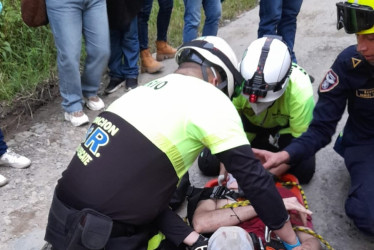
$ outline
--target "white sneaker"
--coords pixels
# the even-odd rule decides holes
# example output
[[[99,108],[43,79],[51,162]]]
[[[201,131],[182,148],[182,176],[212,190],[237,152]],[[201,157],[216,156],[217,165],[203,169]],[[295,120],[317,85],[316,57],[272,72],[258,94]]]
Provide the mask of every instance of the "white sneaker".
[[[65,120],[69,121],[73,124],[72,125],[77,127],[85,124],[89,123],[89,119],[87,115],[86,115],[82,110],[78,111],[70,113],[64,112]]]
[[[0,187],[1,187],[7,184],[8,183],[8,179],[2,175],[0,175]]]
[[[6,153],[3,154],[0,159],[0,165],[6,165],[15,168],[20,168],[20,169],[29,167],[31,164],[31,160],[14,152],[10,149],[8,148]]]
[[[103,103],[102,99],[97,96],[92,96],[87,99],[86,106],[91,110],[97,111],[103,109],[105,106],[104,101]]]

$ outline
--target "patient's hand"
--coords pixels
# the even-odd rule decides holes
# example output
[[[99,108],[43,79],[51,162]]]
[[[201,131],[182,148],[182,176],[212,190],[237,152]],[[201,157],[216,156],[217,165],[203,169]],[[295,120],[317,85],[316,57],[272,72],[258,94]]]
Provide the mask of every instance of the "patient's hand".
[[[302,221],[304,226],[307,226],[307,215],[312,215],[312,212],[304,207],[297,199],[296,197],[291,197],[289,198],[283,198],[283,201],[285,206],[287,210],[294,210],[298,212],[300,217]]]

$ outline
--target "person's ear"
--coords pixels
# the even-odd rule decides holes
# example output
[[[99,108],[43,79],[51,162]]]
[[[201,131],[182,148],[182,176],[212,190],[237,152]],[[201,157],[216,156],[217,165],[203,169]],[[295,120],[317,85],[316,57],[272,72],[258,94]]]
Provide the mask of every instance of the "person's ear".
[[[211,83],[215,86],[217,86],[219,83],[219,79],[216,71],[214,67],[210,67],[211,73],[211,79],[212,77]]]
[[[216,86],[220,83],[219,82],[217,77],[213,77],[212,79],[212,83],[215,87]]]

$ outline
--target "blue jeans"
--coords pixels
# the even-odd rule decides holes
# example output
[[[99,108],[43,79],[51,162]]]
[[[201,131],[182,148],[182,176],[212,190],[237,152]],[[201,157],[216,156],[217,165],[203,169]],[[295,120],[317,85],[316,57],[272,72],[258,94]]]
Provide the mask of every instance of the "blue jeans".
[[[7,146],[4,140],[4,137],[0,128],[0,158],[7,150]]]
[[[218,31],[218,27],[222,9],[221,2],[220,0],[184,0],[185,10],[184,19],[183,42],[188,42],[198,37],[198,29],[200,24],[201,18],[201,6],[203,6],[204,12],[206,17],[202,33],[202,36],[210,36],[208,35],[216,36]]]
[[[288,46],[291,52],[291,57],[293,62],[297,63],[296,57],[293,51],[294,44],[297,24],[297,16],[300,10],[303,0],[260,0],[260,8],[259,12],[260,20],[258,32],[259,39],[265,35],[277,35],[282,36],[284,41]]]
[[[108,66],[110,70],[109,76],[121,79],[132,78],[138,78],[138,66],[137,64],[139,56],[139,46],[137,24],[137,16],[131,22],[129,26],[122,31],[118,30],[110,30],[110,36],[111,54]]]
[[[63,109],[68,113],[82,110],[83,97],[87,97],[96,96],[100,86],[102,74],[107,65],[110,54],[108,18],[107,19],[106,0],[46,0],[47,11],[50,25],[54,37],[57,50],[57,62],[59,74],[59,78],[60,92],[63,99],[62,104]],[[86,53],[87,54],[85,62],[84,70],[81,77],[79,69],[82,43],[82,32],[84,37]]]
[[[173,9],[173,0],[158,0],[159,6],[159,11],[157,17],[157,41],[167,41],[167,33],[170,21],[172,9]],[[148,49],[148,23],[153,4],[153,0],[145,0],[142,8],[138,15],[138,34],[140,46],[140,50]]]

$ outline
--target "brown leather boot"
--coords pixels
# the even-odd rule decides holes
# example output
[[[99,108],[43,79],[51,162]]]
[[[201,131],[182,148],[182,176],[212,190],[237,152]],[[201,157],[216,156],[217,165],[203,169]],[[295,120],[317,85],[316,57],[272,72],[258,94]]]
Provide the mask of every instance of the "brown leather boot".
[[[159,71],[163,68],[163,64],[155,60],[150,52],[149,48],[146,49],[141,51],[140,50],[141,64],[141,73],[147,72],[150,73],[155,73]]]
[[[174,58],[175,54],[176,54],[177,50],[169,45],[166,41],[156,41],[157,52],[156,57],[157,61],[163,61],[164,59],[173,58]]]

